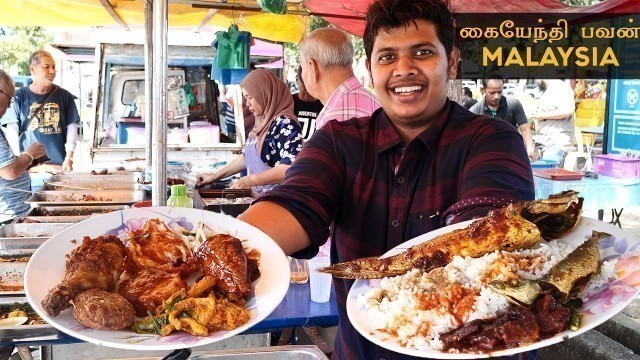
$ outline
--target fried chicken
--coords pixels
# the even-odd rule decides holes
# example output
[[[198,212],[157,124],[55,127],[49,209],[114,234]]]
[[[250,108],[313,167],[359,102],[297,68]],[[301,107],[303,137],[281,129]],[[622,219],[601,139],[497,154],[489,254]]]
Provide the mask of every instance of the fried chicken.
[[[135,318],[134,308],[125,298],[118,294],[96,289],[91,289],[76,295],[73,301],[73,317],[80,323],[90,328],[102,330],[119,330],[130,326],[133,322]]]
[[[200,247],[196,252],[195,256],[196,260],[201,267],[205,275],[215,279],[215,290],[219,293],[235,299],[242,299],[250,294],[251,288],[249,279],[250,275],[247,270],[247,256],[239,239],[229,235],[219,234],[208,238]]]
[[[51,316],[57,316],[61,311],[71,307],[69,303],[77,294],[90,289],[97,289],[109,291],[114,291],[116,281],[123,270],[125,247],[116,236],[110,235],[94,238],[84,237],[82,244],[72,251],[65,266],[65,273],[63,281],[48,292],[42,302],[43,309]]]
[[[173,294],[181,290],[185,290],[187,286],[178,273],[171,273],[161,270],[150,268],[138,272],[134,277],[122,282],[119,287],[119,293],[133,305],[137,316],[147,316],[147,310],[155,314],[156,307],[158,307]]]
[[[126,238],[127,256],[125,265],[128,273],[134,274],[139,270],[151,268],[171,272],[180,273],[183,277],[197,270],[197,266],[193,261],[193,256],[190,249],[181,238],[163,222],[158,219],[149,219],[141,229],[129,232]]]

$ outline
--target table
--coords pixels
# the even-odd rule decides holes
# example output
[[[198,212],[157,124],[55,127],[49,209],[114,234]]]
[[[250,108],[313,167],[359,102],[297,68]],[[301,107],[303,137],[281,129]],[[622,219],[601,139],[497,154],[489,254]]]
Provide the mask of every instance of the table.
[[[247,334],[266,333],[287,328],[324,326],[322,327],[335,326],[338,324],[338,313],[334,290],[332,286],[329,302],[323,303],[315,303],[310,300],[310,292],[309,283],[299,285],[291,285],[282,301],[274,311],[262,321],[247,331],[241,334]],[[83,342],[82,341],[66,334],[60,333],[59,338],[52,340],[44,340],[40,341],[31,339],[27,341],[19,341],[12,343],[0,343],[0,348],[10,345],[21,346],[43,346],[60,345]]]
[[[604,209],[613,209],[613,222],[619,225],[619,217],[623,210],[617,211],[614,209],[621,209],[625,207],[640,206],[640,178],[625,179],[606,176],[602,175],[598,175],[598,179],[586,178],[584,176],[582,180],[560,181],[555,181],[534,176],[535,198],[540,199],[548,198],[549,195],[558,193],[567,190],[574,190],[579,192],[580,196],[584,198],[583,210],[598,210],[599,213],[598,218],[602,221]]]

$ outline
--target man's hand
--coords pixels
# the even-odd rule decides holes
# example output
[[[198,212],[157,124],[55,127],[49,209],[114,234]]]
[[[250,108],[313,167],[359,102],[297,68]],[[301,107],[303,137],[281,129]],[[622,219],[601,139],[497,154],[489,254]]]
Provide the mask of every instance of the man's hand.
[[[538,160],[538,155],[536,151],[534,146],[528,146],[526,150],[527,150],[527,153],[531,161],[535,161]]]
[[[68,157],[65,157],[62,166],[63,171],[73,171],[73,162],[72,158]]]
[[[252,177],[252,175],[248,175],[241,178],[232,184],[230,188],[233,189],[249,189],[253,186],[256,186],[255,182]]]
[[[46,155],[46,151],[44,145],[38,142],[33,142],[25,151],[25,153],[27,153],[31,155],[35,159],[41,158],[42,157]]]

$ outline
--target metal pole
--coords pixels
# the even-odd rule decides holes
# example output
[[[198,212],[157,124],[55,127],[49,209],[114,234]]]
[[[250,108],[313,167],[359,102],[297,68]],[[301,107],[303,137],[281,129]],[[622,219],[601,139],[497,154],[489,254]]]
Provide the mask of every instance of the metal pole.
[[[153,140],[152,167],[153,171],[152,196],[152,206],[165,206],[167,189],[166,176],[167,153],[166,144],[167,136],[166,132],[167,126],[167,56],[168,50],[167,43],[168,21],[168,0],[155,0],[153,3],[153,77],[153,84],[157,90],[153,92],[153,116],[152,120],[153,124],[152,134]]]
[[[145,150],[146,167],[145,165],[146,172],[151,172],[152,164],[153,132],[152,134],[154,116],[152,103],[153,95],[153,15],[153,0],[145,0],[145,41],[144,45],[145,57],[145,101],[144,105],[146,146]]]

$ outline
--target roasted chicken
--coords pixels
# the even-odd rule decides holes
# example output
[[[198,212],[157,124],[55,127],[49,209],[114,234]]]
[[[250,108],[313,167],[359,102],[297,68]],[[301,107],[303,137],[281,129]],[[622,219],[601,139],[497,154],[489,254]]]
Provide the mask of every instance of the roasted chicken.
[[[178,234],[173,231],[163,222],[158,219],[149,219],[141,229],[132,231],[127,233],[126,242],[127,253],[126,262],[126,266],[127,272],[134,274],[139,270],[152,268],[169,272],[179,273],[184,276],[194,272],[197,268],[193,261],[193,256],[191,250]]]
[[[204,281],[208,281],[214,284],[214,290],[221,294],[228,296],[234,299],[241,299],[249,295],[251,291],[250,280],[251,275],[247,270],[247,255],[244,250],[240,240],[230,235],[220,234],[209,237],[196,251],[195,258],[205,275]]]
[[[78,294],[86,290],[93,289],[105,290],[110,292],[114,290],[116,281],[123,270],[123,263],[125,255],[125,247],[116,236],[110,235],[94,238],[84,237],[82,244],[72,251],[65,266],[65,272],[63,281],[48,292],[42,302],[43,309],[51,316],[57,316],[61,311],[70,307],[70,301]]]
[[[147,316],[147,310],[155,314],[158,307],[173,294],[181,290],[185,290],[187,286],[178,273],[171,273],[156,269],[150,268],[138,272],[135,276],[129,279],[125,280],[120,284],[118,292],[133,305],[137,316]]]

